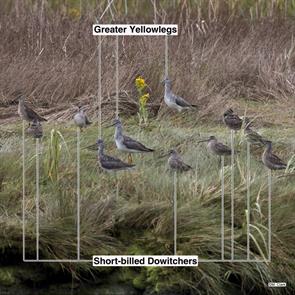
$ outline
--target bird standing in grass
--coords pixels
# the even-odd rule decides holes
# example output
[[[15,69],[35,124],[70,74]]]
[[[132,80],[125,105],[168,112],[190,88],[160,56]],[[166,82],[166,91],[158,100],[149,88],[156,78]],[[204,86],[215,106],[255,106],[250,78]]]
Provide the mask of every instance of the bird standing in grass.
[[[196,108],[196,105],[193,105],[186,101],[181,97],[176,95],[172,92],[172,81],[168,79],[170,78],[165,78],[163,82],[165,85],[165,87],[164,100],[168,107],[175,109],[179,112],[183,111],[184,110]]]
[[[27,130],[27,133],[31,135],[35,138],[42,138],[43,134],[43,130],[41,122],[36,119],[34,119],[33,122],[32,122]]]
[[[204,142],[208,142],[207,146],[210,152],[219,156],[227,156],[231,155],[231,148],[218,141],[215,136],[210,136],[209,139],[199,141],[198,143]]]
[[[114,137],[116,145],[118,150],[129,153],[128,156],[128,163],[131,164],[132,160],[131,153],[147,153],[154,152],[154,150],[147,147],[138,141],[135,140],[123,134],[123,129],[122,124],[119,118],[117,118],[112,126],[115,126],[115,132]]]
[[[18,98],[19,101],[18,106],[18,113],[22,119],[29,122],[29,125],[32,121],[36,120],[40,122],[43,121],[47,121],[47,120],[39,115],[25,103],[25,99],[23,95],[20,95]]]
[[[192,169],[193,168],[189,165],[183,162],[183,161],[180,155],[174,150],[170,150],[169,153],[168,164],[171,169],[178,172],[182,172],[187,171]]]
[[[114,171],[114,172],[122,170],[129,170],[135,167],[135,165],[129,164],[124,162],[117,158],[112,157],[104,154],[104,143],[102,139],[100,139],[97,141],[98,151],[98,160],[101,168],[106,171]]]
[[[286,169],[287,166],[279,157],[272,153],[272,142],[267,140],[265,140],[264,143],[266,147],[263,153],[262,157],[262,161],[264,165],[268,168],[272,170],[281,170]]]
[[[82,130],[87,126],[93,123],[91,122],[90,122],[82,107],[78,107],[78,111],[74,116],[74,121],[77,126]]]
[[[229,129],[234,130],[236,131],[241,129],[243,121],[238,115],[234,114],[233,110],[231,108],[227,110],[226,110],[223,115],[223,120],[225,124]]]

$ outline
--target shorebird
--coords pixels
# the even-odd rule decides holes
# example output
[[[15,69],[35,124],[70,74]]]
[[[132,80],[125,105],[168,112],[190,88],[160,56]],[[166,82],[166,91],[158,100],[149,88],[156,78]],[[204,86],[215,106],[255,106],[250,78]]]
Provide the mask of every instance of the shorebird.
[[[82,130],[82,128],[86,128],[86,126],[92,124],[92,122],[90,122],[82,107],[80,106],[78,107],[78,111],[74,116],[74,121],[77,126]]]
[[[245,139],[250,143],[256,145],[264,145],[264,143],[266,140],[258,133],[251,128],[251,123],[249,119],[247,118],[246,117],[244,122],[245,126],[244,129]]]
[[[180,112],[186,109],[190,109],[198,107],[195,105],[193,105],[186,101],[181,97],[176,95],[173,93],[171,88],[172,86],[172,81],[168,79],[170,78],[165,78],[163,82],[165,85],[165,87],[164,100],[168,107],[178,110],[178,112]]]
[[[262,157],[262,161],[264,165],[268,168],[272,170],[279,170],[286,169],[287,166],[279,157],[272,153],[272,142],[267,140],[265,140],[264,143],[266,147],[263,153]]]
[[[207,146],[210,152],[211,152],[219,156],[227,156],[231,155],[231,148],[227,146],[220,142],[218,142],[215,136],[210,136],[208,139],[199,141],[198,143],[204,142],[208,142]]]
[[[100,138],[97,142],[98,150],[98,158],[100,166],[103,170],[108,171],[114,171],[114,172],[122,170],[129,170],[135,167],[135,165],[129,164],[124,162],[117,158],[112,157],[104,154],[104,141],[101,139]]]
[[[47,120],[39,115],[32,109],[28,106],[26,105],[24,96],[22,95],[21,94],[18,98],[19,101],[18,106],[18,113],[22,119],[23,120],[28,121],[29,123],[35,120],[39,121],[39,122],[43,121],[47,121]]]
[[[183,162],[183,161],[180,155],[174,150],[170,150],[168,154],[169,154],[168,163],[169,166],[172,170],[180,172],[191,170],[192,168],[191,166]]]
[[[128,156],[128,160],[129,164],[133,162],[132,161],[131,153],[145,153],[154,152],[154,150],[147,147],[138,141],[135,140],[123,134],[123,129],[122,124],[119,118],[117,118],[111,126],[115,126],[115,132],[114,137],[116,145],[118,150],[129,153]]]
[[[42,138],[43,134],[43,130],[41,122],[35,119],[34,118],[33,122],[32,122],[27,130],[27,133],[31,135],[35,138]]]
[[[242,126],[243,121],[238,115],[234,114],[233,110],[231,108],[227,110],[226,110],[223,115],[223,120],[225,124],[229,129],[234,130],[240,130]]]

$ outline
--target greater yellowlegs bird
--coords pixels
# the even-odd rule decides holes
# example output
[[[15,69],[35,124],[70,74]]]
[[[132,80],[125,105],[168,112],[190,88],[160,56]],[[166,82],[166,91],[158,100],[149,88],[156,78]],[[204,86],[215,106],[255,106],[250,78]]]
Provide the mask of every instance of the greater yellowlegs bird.
[[[147,153],[155,151],[152,149],[147,147],[138,141],[131,138],[123,134],[123,129],[122,124],[119,118],[117,118],[112,126],[115,126],[115,132],[114,137],[116,145],[118,150],[129,153],[128,158],[129,163],[132,163],[132,160],[131,153]]]
[[[198,143],[203,142],[208,142],[207,146],[210,152],[211,152],[219,156],[227,156],[231,155],[231,148],[218,141],[215,136],[210,136],[208,139],[199,141]]]
[[[39,121],[39,122],[43,121],[47,121],[47,120],[39,115],[31,108],[25,103],[25,97],[22,95],[21,94],[18,98],[19,101],[18,106],[18,113],[22,119],[29,122],[29,123],[35,120]]]
[[[286,169],[287,166],[279,157],[272,153],[272,142],[267,140],[265,140],[264,143],[266,147],[264,153],[263,151],[262,160],[263,164],[268,168],[272,170],[279,170]]]
[[[122,170],[129,170],[135,167],[135,165],[129,164],[124,162],[117,158],[109,156],[104,154],[104,141],[101,139],[100,138],[97,142],[98,150],[98,158],[100,166],[103,170],[108,171],[114,171],[114,172]]]
[[[175,171],[181,172],[191,170],[192,168],[191,166],[185,163],[184,162],[181,157],[176,151],[172,149],[169,152],[168,164],[171,169]]]
[[[27,133],[31,135],[35,138],[41,138],[43,135],[43,130],[41,122],[35,119],[30,125],[28,129],[27,128]]]
[[[82,128],[84,128],[88,125],[93,124],[89,120],[83,109],[84,108],[80,106],[78,107],[78,111],[74,116],[74,121],[77,126],[82,130]]]
[[[243,121],[239,116],[235,114],[231,108],[227,110],[226,110],[223,115],[223,119],[225,124],[229,129],[234,130],[240,130],[242,126]]]
[[[244,129],[245,139],[250,143],[256,145],[264,145],[264,143],[266,140],[258,133],[251,128],[251,123],[249,119],[247,118],[245,118],[244,122],[245,126]]]
[[[193,105],[188,102],[181,97],[176,95],[172,92],[172,82],[169,78],[165,78],[163,82],[165,85],[165,87],[164,100],[168,107],[175,109],[180,112],[186,109],[190,109],[198,107],[195,105]]]

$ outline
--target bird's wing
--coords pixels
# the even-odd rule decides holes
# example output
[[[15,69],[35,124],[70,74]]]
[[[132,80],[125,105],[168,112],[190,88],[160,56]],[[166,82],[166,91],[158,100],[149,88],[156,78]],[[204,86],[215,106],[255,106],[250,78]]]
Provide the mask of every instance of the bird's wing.
[[[246,130],[246,138],[248,138],[253,141],[260,142],[262,144],[263,144],[265,139],[257,132],[251,129],[250,128],[247,132]]]
[[[231,153],[231,149],[227,146],[220,142],[218,142],[217,144],[216,142],[216,147],[218,150],[226,152]]]
[[[39,121],[47,121],[47,120],[39,115],[32,109],[26,105],[24,105],[25,110],[29,118],[30,119],[32,120],[37,119]]]
[[[184,163],[182,159],[180,158],[174,158],[171,162],[171,167],[177,169],[181,171],[188,171],[188,170],[192,169],[192,167]]]
[[[121,160],[117,158],[112,157],[107,155],[104,155],[102,159],[103,165],[105,168],[110,169],[116,169],[131,168],[135,166],[135,165],[130,164],[126,163]]]
[[[86,125],[88,125],[92,124],[91,120],[90,122],[87,116],[85,114],[85,119]]]
[[[279,157],[274,154],[269,154],[268,157],[270,162],[276,165],[285,165],[287,164],[283,162]]]
[[[174,99],[176,104],[182,107],[192,107],[192,105],[186,101],[181,97],[174,94],[173,93],[173,97]]]
[[[155,150],[148,148],[138,141],[135,140],[127,136],[124,136],[124,139],[123,144],[129,149],[136,150],[144,152],[152,152]]]

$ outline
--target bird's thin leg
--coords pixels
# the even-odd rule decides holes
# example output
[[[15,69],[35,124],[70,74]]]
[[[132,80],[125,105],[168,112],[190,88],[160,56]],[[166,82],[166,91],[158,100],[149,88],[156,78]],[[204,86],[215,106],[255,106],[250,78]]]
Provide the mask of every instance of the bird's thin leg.
[[[128,155],[128,164],[132,164],[133,162],[132,156],[130,152]]]

